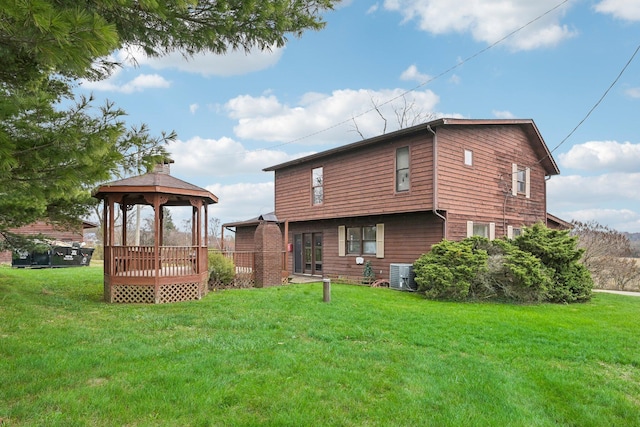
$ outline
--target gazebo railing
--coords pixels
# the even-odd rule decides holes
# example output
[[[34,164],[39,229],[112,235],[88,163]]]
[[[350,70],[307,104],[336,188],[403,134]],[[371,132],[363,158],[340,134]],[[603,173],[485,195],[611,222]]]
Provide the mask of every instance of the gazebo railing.
[[[206,248],[194,246],[163,246],[159,248],[159,254],[157,258],[154,246],[114,246],[104,248],[109,252],[109,256],[105,256],[105,260],[110,260],[109,265],[105,265],[105,273],[114,276],[154,277],[158,274],[163,277],[193,275],[206,270]]]

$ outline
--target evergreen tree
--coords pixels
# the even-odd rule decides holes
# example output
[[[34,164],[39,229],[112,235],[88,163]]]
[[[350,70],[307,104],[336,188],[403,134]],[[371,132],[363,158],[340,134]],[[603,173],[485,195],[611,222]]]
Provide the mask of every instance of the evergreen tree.
[[[110,62],[108,55],[116,50],[130,46],[140,47],[148,56],[159,56],[176,50],[187,56],[206,51],[221,54],[230,49],[267,49],[285,44],[288,34],[299,36],[306,30],[323,28],[322,12],[333,7],[337,0],[179,0],[161,2],[149,0],[5,0],[0,10],[0,236],[0,247],[18,243],[8,229],[40,220],[61,224],[70,223],[87,214],[94,201],[90,196],[90,190],[116,173],[151,165],[166,155],[163,144],[177,136],[172,132],[153,137],[145,125],[127,129],[124,119],[125,112],[110,103],[96,108],[91,98],[75,98],[73,90],[78,78],[99,79],[107,77],[117,64]]]

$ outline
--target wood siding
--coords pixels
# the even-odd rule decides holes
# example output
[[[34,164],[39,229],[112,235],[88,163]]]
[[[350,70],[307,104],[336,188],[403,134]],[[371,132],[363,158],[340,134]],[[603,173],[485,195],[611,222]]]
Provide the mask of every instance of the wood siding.
[[[546,220],[546,175],[558,174],[557,169],[533,123],[528,121],[513,122],[463,121],[453,119],[434,124],[438,142],[434,145],[434,137],[427,126],[417,126],[410,131],[374,138],[369,143],[349,145],[342,150],[334,150],[275,168],[275,213],[279,220],[289,222],[289,233],[284,242],[294,242],[294,234],[322,232],[323,236],[323,273],[331,275],[360,276],[364,267],[355,263],[355,256],[338,256],[338,226],[359,226],[385,224],[384,259],[365,255],[379,278],[388,278],[390,263],[411,263],[443,238],[457,241],[467,237],[470,222],[486,224],[496,238],[507,235],[508,229],[519,228]],[[408,146],[410,153],[410,190],[405,192],[396,192],[395,173],[396,149]],[[322,166],[324,199],[322,205],[312,205],[311,170]],[[513,194],[513,166],[528,168],[527,192]],[[465,150],[472,151],[473,165],[465,165]],[[288,268],[292,272],[294,256],[290,256]],[[446,230],[441,219],[434,211],[446,217]],[[437,157],[434,162],[434,147]]]
[[[362,226],[384,224],[384,239],[385,251],[384,258],[378,258],[374,255],[363,255],[364,261],[371,261],[373,270],[378,278],[389,279],[389,264],[394,263],[413,263],[420,255],[429,251],[432,245],[442,240],[443,234],[442,220],[438,218],[430,212],[423,212],[400,215],[386,215],[319,221],[289,223],[289,234],[287,242],[293,242],[295,234],[308,233],[323,233],[323,275],[357,277],[362,276],[364,265],[356,264],[357,255],[338,256],[338,227],[342,225],[347,226]],[[287,269],[293,273],[293,254],[289,254]]]
[[[42,234],[54,240],[66,242],[83,242],[84,238],[81,224],[78,225],[77,229],[70,230],[54,226],[45,222],[40,221],[18,228],[10,229],[11,232],[24,235],[35,235]],[[12,251],[2,251],[0,254],[0,264],[10,264],[12,261]]]
[[[486,223],[495,223],[497,237],[506,236],[508,225],[518,228],[546,220],[546,187],[545,172],[526,135],[519,126],[440,127],[437,131],[438,161],[438,208],[447,212],[448,223],[447,238],[453,240],[459,240],[466,237],[466,221]],[[521,193],[512,197],[512,167],[514,163],[521,167],[530,167],[530,198]],[[473,151],[473,166],[464,166],[464,149]]]
[[[370,213],[383,214],[431,210],[433,197],[432,140],[429,131],[424,132],[344,153],[338,156],[328,157],[316,162],[312,162],[280,169],[275,172],[275,213],[279,220],[299,221],[357,216]],[[397,148],[409,146],[410,154],[410,173],[411,187],[408,192],[395,192],[395,157]],[[312,205],[311,186],[311,169],[323,166],[324,197],[322,205]]]
[[[81,224],[80,223],[76,229],[68,229],[60,227],[54,227],[53,225],[42,222],[35,222],[35,223],[9,230],[17,234],[28,235],[35,235],[42,234],[55,240],[67,242],[83,242],[83,233]]]

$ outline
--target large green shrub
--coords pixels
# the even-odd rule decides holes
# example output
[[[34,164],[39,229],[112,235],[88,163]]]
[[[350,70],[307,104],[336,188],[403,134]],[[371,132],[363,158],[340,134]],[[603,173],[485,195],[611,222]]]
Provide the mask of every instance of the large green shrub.
[[[221,252],[213,251],[208,252],[208,269],[210,274],[209,279],[212,282],[224,285],[230,284],[234,280],[235,274],[235,266],[233,260],[225,256]]]
[[[433,246],[430,252],[421,256],[414,264],[415,278],[419,291],[424,293],[428,298],[452,300],[463,300],[468,297],[471,285],[480,272],[486,268],[487,252],[481,249],[474,249],[474,242],[470,240],[459,242],[454,242],[445,240]]]
[[[433,246],[431,252],[423,255],[413,264],[419,291],[429,298],[452,300],[497,300],[529,303],[546,301],[566,303],[588,301],[591,295],[592,281],[588,271],[579,261],[582,253],[576,246],[576,239],[569,236],[568,231],[551,230],[540,224],[525,229],[523,235],[514,240],[489,240],[484,238],[474,237],[458,242],[444,241]]]
[[[519,302],[539,302],[546,299],[547,291],[552,283],[552,272],[537,258],[530,253],[520,250],[509,242],[504,240],[497,240],[492,242],[495,254],[490,257],[489,264],[489,275],[491,288],[497,299]]]
[[[521,250],[532,254],[536,257],[547,267],[552,271],[552,281],[547,293],[546,300],[559,303],[582,302],[590,300],[593,286],[592,278],[586,267],[580,261],[584,250],[578,248],[578,238],[570,235],[570,230],[556,230],[548,228],[540,223],[523,229],[523,234],[515,238],[513,242]]]

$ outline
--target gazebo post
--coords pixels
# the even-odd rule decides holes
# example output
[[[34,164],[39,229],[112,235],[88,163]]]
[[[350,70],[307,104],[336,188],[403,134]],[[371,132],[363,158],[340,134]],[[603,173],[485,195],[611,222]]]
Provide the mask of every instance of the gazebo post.
[[[192,211],[191,216],[192,214],[191,223],[191,246],[197,246],[197,245],[199,234],[197,231],[198,229],[198,220],[197,209],[195,205],[193,205],[194,201],[192,201]]]
[[[155,221],[157,221],[155,227],[156,231],[158,231],[157,237],[156,241],[157,239],[161,247],[164,243],[164,209],[163,207],[160,203],[156,211],[158,216],[157,216]]]
[[[208,248],[209,244],[208,235],[208,206],[207,204],[203,204],[204,212],[204,246]]]
[[[154,273],[154,299],[156,304],[160,302],[160,297],[159,293],[160,289],[160,285],[159,281],[160,277],[160,258],[159,254],[160,250],[160,243],[162,239],[162,227],[163,229],[161,206],[159,203],[158,197],[154,195],[153,197],[154,215],[154,249],[153,254],[155,275]]]
[[[122,213],[122,231],[121,235],[122,239],[122,243],[121,241],[122,246],[127,246],[127,206],[124,202],[120,204],[120,208]]]
[[[108,234],[109,236],[108,241],[110,247],[114,246],[115,238],[115,220],[114,218],[115,202],[111,196],[108,200],[108,204],[109,208],[108,207],[109,216],[107,228]]]

